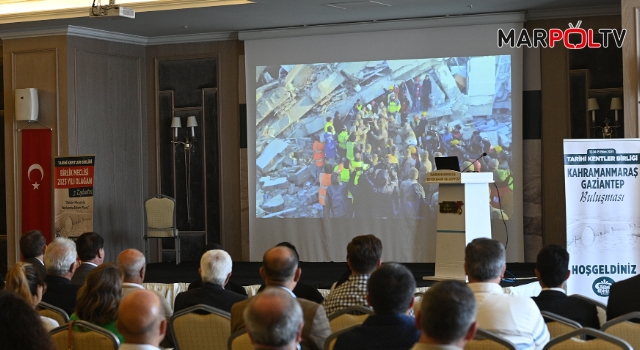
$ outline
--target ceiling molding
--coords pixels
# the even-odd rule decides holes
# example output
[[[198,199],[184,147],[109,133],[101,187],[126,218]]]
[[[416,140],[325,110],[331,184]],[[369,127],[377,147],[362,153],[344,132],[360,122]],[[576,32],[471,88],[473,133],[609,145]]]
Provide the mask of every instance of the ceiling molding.
[[[524,22],[525,18],[524,12],[511,12],[507,13],[452,16],[425,18],[361,22],[355,23],[319,25],[289,28],[281,28],[266,30],[241,31],[238,35],[238,40],[249,40],[292,37],[350,33],[418,29],[437,27],[464,26],[489,24],[512,23]]]
[[[533,20],[565,18],[586,17],[598,16],[617,15],[621,16],[622,9],[620,4],[615,5],[582,7],[565,8],[557,9],[533,10],[526,11],[526,21]]]
[[[92,39],[130,44],[143,45],[155,45],[184,43],[205,42],[232,40],[237,40],[237,33],[233,32],[207,33],[153,37],[148,37],[133,35],[75,26],[62,26],[57,27],[34,29],[30,29],[0,32],[0,39],[4,40],[11,39],[20,39],[38,37],[64,35],[82,37]]]

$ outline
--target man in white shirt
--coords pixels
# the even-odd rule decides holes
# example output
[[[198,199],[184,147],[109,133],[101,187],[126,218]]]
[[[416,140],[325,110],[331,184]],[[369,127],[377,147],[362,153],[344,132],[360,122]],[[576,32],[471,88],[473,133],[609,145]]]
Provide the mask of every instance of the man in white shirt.
[[[504,246],[498,241],[486,238],[477,238],[468,244],[465,250],[465,261],[464,266],[469,282],[468,286],[474,294],[478,306],[477,317],[478,327],[494,333],[514,343],[520,350],[527,349],[542,349],[550,337],[548,330],[537,306],[531,298],[504,294],[503,288],[499,284],[504,275],[506,268],[506,254]]]
[[[463,283],[459,281],[444,281],[435,284],[429,288],[423,297],[420,308],[415,319],[416,327],[422,332],[419,340],[410,350],[461,350],[474,337],[477,330],[476,313],[477,308],[474,296],[470,289]]]
[[[164,316],[160,300],[156,294],[150,291],[144,290],[137,290],[130,293],[123,298],[120,304],[116,326],[119,332],[123,335],[125,342],[120,346],[119,350],[160,350],[159,345],[165,336],[167,326],[167,322]]]
[[[98,266],[103,263],[105,254],[104,249],[104,240],[97,232],[86,232],[80,235],[76,241],[76,249],[79,260],[80,259],[81,263],[74,274],[71,281],[73,285],[79,286],[83,285],[89,272]]]

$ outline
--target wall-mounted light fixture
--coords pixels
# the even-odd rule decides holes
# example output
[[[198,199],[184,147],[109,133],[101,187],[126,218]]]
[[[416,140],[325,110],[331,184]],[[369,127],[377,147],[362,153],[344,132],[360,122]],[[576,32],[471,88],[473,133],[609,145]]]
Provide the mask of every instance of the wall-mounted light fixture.
[[[182,145],[184,151],[185,173],[185,180],[187,208],[187,223],[191,224],[190,205],[190,195],[191,173],[191,155],[195,150],[195,144],[196,140],[195,135],[195,127],[198,127],[197,121],[195,116],[189,116],[187,119],[187,127],[190,128],[190,132],[184,137],[184,141],[178,141],[179,137],[179,129],[183,126],[180,117],[173,117],[171,127],[173,129],[172,140],[174,155],[177,146]]]

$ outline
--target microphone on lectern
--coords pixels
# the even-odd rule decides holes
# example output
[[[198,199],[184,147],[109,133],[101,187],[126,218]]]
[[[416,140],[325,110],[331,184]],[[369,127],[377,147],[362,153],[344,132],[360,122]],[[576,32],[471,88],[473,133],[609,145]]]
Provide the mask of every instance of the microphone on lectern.
[[[482,153],[480,157],[476,158],[473,162],[461,171],[462,172],[464,172],[470,167],[477,161],[483,157],[488,155],[486,154],[488,153]]]

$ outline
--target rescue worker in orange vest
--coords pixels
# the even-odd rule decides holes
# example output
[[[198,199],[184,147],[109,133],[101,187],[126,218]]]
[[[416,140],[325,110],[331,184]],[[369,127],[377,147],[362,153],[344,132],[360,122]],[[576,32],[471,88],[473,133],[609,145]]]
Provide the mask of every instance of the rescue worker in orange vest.
[[[314,161],[316,168],[315,175],[315,179],[318,180],[318,175],[323,168],[325,163],[324,144],[323,142],[320,142],[320,136],[314,136],[314,142],[312,146]]]
[[[319,203],[323,206],[325,217],[328,217],[329,211],[324,208],[326,204],[326,199],[327,189],[331,184],[332,166],[329,164],[325,164],[323,172],[319,176],[319,186],[320,184],[318,195],[318,199]]]

